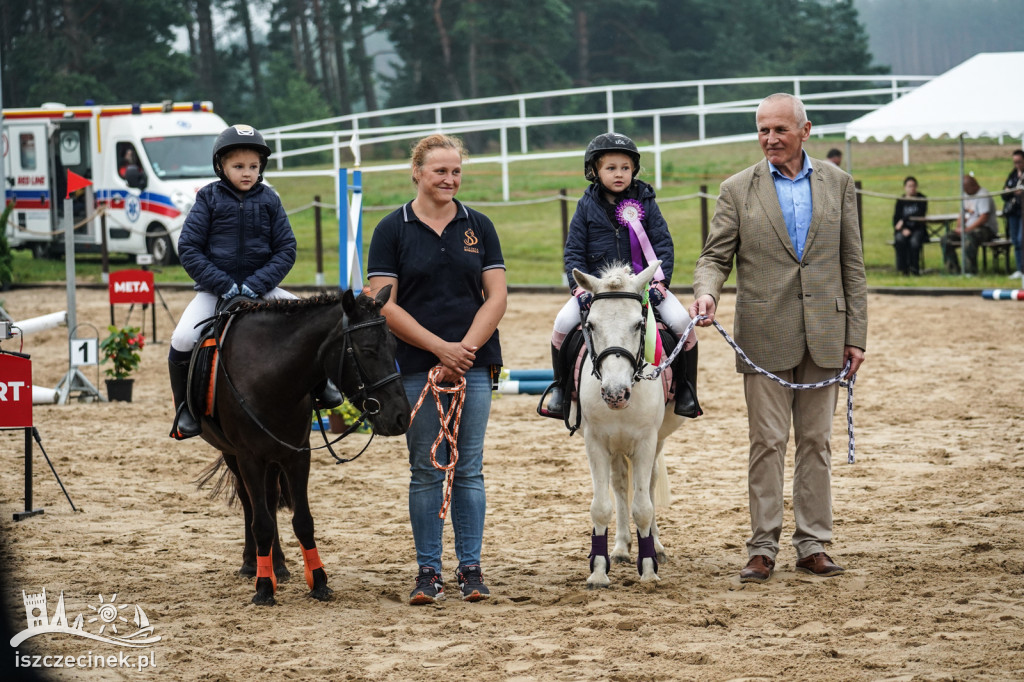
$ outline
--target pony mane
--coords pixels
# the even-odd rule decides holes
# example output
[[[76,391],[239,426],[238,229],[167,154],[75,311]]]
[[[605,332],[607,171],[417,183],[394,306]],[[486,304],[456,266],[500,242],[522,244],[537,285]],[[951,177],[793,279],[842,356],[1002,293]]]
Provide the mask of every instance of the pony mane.
[[[238,304],[236,309],[239,314],[245,314],[255,312],[263,312],[286,315],[313,308],[332,306],[338,304],[342,299],[342,295],[333,293],[320,293],[306,298],[245,301]]]
[[[626,289],[632,276],[634,274],[631,266],[627,264],[615,262],[610,264],[599,271],[598,276],[601,281],[601,289],[607,291],[620,291]]]

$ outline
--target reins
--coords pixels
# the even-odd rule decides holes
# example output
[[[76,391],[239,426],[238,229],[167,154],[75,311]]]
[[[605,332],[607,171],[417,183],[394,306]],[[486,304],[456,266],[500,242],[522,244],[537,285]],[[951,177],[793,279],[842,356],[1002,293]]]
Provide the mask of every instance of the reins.
[[[221,363],[225,379],[237,402],[247,416],[267,435],[280,445],[295,453],[310,452],[326,448],[338,464],[350,462],[358,458],[368,449],[374,438],[375,432],[371,430],[370,438],[361,450],[354,456],[346,459],[338,456],[332,446],[340,441],[362,426],[368,416],[377,414],[380,410],[380,403],[374,398],[369,397],[367,393],[401,377],[397,370],[368,386],[365,385],[363,369],[356,356],[350,336],[353,331],[387,323],[383,316],[349,326],[347,314],[343,314],[343,333],[342,350],[339,354],[339,375],[343,375],[344,363],[349,357],[354,362],[358,384],[356,392],[349,401],[360,405],[361,413],[354,423],[335,439],[330,442],[322,428],[322,417],[319,409],[314,406],[318,421],[321,425],[321,432],[325,445],[315,447],[297,447],[282,440],[266,427],[249,405],[247,400],[236,387],[225,363]],[[216,346],[219,354],[222,350],[221,338],[216,336]],[[220,314],[234,315],[235,310],[230,312]]]
[[[438,515],[441,520],[445,519],[450,506],[455,467],[458,459],[457,439],[466,393],[466,381],[463,375],[453,386],[442,386],[438,377],[443,370],[443,366],[439,365],[429,369],[427,381],[411,413],[410,425],[429,392],[433,395],[437,409],[441,428],[430,450],[431,463],[436,468],[445,472],[445,481],[443,503]],[[437,460],[437,450],[443,440],[447,440],[450,448],[450,462],[446,465],[440,465]],[[441,397],[442,393],[453,395],[447,415],[445,414]],[[449,422],[453,422],[453,428],[449,429]]]

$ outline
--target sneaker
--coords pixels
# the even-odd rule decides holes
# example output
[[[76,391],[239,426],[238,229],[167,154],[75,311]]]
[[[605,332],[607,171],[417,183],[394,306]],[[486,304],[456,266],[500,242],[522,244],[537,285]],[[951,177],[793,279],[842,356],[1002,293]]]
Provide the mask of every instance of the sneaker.
[[[442,577],[436,572],[434,568],[427,566],[420,567],[416,582],[416,585],[410,594],[409,601],[410,605],[420,605],[434,603],[444,599],[444,594]]]
[[[482,578],[482,572],[480,566],[463,566],[457,572],[457,579],[463,600],[474,602],[486,599],[490,596],[489,590],[484,584]]]

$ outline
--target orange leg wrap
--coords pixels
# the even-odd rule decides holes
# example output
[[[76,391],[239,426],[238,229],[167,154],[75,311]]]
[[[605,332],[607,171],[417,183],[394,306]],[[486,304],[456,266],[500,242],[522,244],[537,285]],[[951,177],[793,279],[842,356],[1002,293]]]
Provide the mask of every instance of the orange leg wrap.
[[[314,585],[312,572],[317,569],[322,569],[323,565],[319,557],[317,547],[308,550],[304,548],[302,550],[303,559],[305,564],[305,577],[308,587],[312,590]]]
[[[270,578],[272,582],[274,592],[276,593],[277,583],[276,576],[273,568],[272,553],[265,556],[261,556],[257,555],[257,569],[256,578],[257,582],[261,578]]]

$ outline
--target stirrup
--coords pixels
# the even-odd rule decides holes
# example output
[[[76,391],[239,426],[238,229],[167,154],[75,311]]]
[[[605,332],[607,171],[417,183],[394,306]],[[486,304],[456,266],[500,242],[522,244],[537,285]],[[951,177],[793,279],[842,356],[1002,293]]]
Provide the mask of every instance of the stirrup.
[[[557,381],[553,381],[545,390],[538,403],[537,412],[539,416],[563,420],[564,418],[564,397],[557,395],[562,391]],[[558,407],[553,406],[555,402],[554,397],[558,397]],[[553,396],[546,407],[545,404],[549,396]]]
[[[169,436],[177,440],[183,440],[197,436],[202,433],[202,428],[201,423],[192,416],[186,404],[182,403],[176,411],[175,417],[172,425],[172,429]],[[184,429],[182,426],[182,420],[186,416],[191,419],[191,423],[186,423]]]

